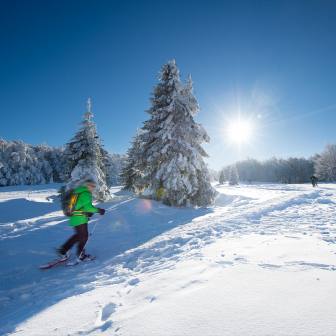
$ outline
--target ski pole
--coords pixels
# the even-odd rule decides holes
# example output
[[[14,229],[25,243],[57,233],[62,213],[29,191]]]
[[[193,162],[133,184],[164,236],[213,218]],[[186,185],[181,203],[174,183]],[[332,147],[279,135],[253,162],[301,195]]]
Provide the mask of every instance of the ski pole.
[[[98,223],[101,217],[101,214],[100,216],[96,222],[96,223],[91,232],[87,240],[87,241],[84,246],[82,250],[82,251],[78,257],[79,260],[82,255],[89,240],[92,235],[94,230]]]

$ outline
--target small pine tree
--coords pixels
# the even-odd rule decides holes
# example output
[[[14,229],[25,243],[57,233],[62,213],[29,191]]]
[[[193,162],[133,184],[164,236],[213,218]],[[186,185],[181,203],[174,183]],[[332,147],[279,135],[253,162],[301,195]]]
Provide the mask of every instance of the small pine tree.
[[[237,169],[235,166],[232,166],[230,169],[229,176],[228,181],[229,179],[229,185],[238,185],[239,183],[239,177]]]
[[[86,119],[78,125],[80,128],[73,138],[65,145],[65,154],[66,162],[62,173],[62,177],[65,182],[65,186],[61,187],[59,191],[61,196],[67,191],[71,189],[76,188],[85,180],[90,179],[96,181],[97,185],[96,189],[93,194],[97,201],[102,202],[108,201],[111,197],[105,181],[104,169],[104,165],[101,154],[101,143],[99,143],[99,137],[96,130],[97,126],[94,122],[89,119],[94,116],[93,115],[90,110],[91,104],[89,98],[88,103],[88,111],[82,116]]]
[[[110,183],[109,185],[110,177],[110,165],[109,161],[110,155],[108,151],[103,148],[103,142],[101,139],[99,142],[100,155],[100,159],[99,161],[101,168],[101,169],[104,175],[106,184],[109,187],[111,187]]]
[[[139,159],[140,151],[142,147],[142,143],[139,136],[142,134],[142,131],[137,128],[136,134],[133,138],[132,147],[128,149],[127,154],[127,159],[126,163],[119,173],[119,183],[123,184],[123,190],[129,190],[135,192],[141,191],[138,185],[139,180],[141,179],[142,175],[140,171],[137,166]]]
[[[138,166],[144,175],[138,183],[139,188],[145,187],[144,195],[149,198],[160,200],[165,204],[171,206],[206,206],[212,204],[217,194],[216,190],[211,185],[212,178],[202,157],[209,157],[201,146],[203,142],[209,143],[210,139],[202,124],[196,123],[194,117],[200,109],[193,90],[191,76],[187,80],[184,86],[180,81],[180,76],[174,60],[171,60],[158,71],[161,75],[160,82],[154,88],[153,98],[150,99],[152,106],[147,112],[150,116],[149,120],[145,121],[142,129],[146,132],[139,136],[144,145],[141,151],[142,156]]]
[[[220,184],[224,184],[226,180],[225,179],[225,175],[223,169],[220,174],[219,181]]]

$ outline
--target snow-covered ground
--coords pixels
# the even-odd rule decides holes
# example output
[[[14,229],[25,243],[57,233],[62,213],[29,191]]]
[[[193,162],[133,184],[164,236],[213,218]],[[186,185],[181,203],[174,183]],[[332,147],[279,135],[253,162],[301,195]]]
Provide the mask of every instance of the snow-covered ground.
[[[113,188],[115,195],[114,202],[102,204],[108,211],[100,221],[88,245],[88,252],[97,254],[97,260],[69,268],[62,265],[42,272],[37,267],[55,258],[51,247],[61,245],[72,233],[55,197],[59,184],[34,187],[28,200],[28,186],[0,188],[0,334],[21,335],[163,335],[335,335],[336,295],[336,248],[334,243],[336,231],[336,186],[331,184],[320,185],[314,189],[309,185],[260,184],[234,186],[216,186],[220,194],[215,206],[207,209],[173,209],[152,201],[135,199],[132,193]]]

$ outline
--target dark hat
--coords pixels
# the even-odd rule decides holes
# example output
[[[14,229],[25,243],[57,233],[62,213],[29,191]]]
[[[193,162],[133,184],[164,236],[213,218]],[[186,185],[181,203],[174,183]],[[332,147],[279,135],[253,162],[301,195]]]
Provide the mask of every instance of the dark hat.
[[[96,181],[95,181],[91,179],[88,179],[84,181],[84,185],[91,184],[96,184]]]

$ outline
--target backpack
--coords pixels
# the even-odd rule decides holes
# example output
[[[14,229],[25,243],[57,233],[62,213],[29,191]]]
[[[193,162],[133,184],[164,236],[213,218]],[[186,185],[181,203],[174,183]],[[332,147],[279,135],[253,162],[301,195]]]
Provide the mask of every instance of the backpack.
[[[64,215],[70,217],[74,216],[75,209],[78,198],[81,193],[74,193],[74,189],[72,189],[65,193],[64,197],[62,199],[62,208]]]

